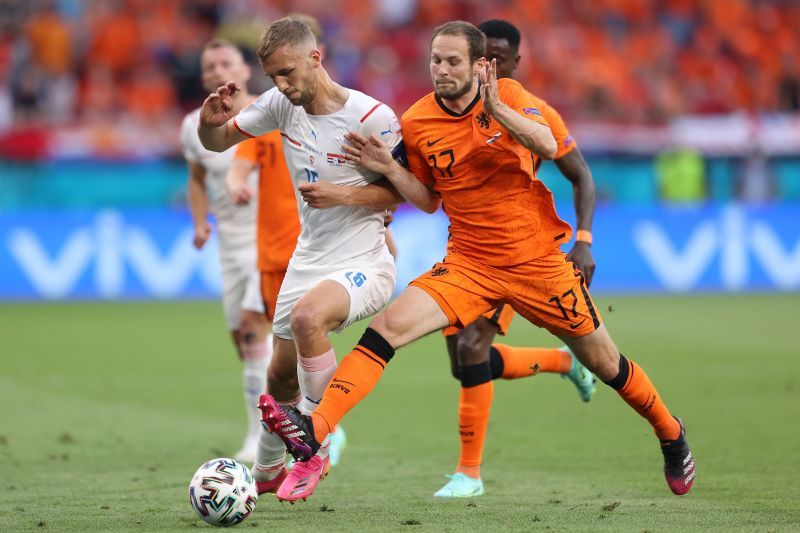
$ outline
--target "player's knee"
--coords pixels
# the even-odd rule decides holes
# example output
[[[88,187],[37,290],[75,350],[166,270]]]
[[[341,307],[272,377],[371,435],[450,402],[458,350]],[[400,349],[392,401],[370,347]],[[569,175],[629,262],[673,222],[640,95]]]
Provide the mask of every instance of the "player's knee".
[[[488,329],[476,324],[472,324],[459,334],[457,344],[458,362],[460,366],[467,366],[481,363],[488,360],[488,354],[492,339],[496,331],[493,329]]]
[[[321,318],[321,314],[315,310],[313,305],[301,302],[293,307],[291,314],[290,325],[293,335],[297,337],[305,338],[325,333],[325,325]]]
[[[397,345],[397,340],[404,330],[404,326],[398,318],[384,311],[376,316],[371,322],[369,327],[379,333],[390,345],[395,346]]]
[[[241,316],[238,337],[239,344],[243,346],[250,346],[264,339],[266,328],[266,320],[262,314],[250,311],[243,311]]]
[[[255,329],[251,328],[244,327],[244,323],[242,328],[240,328],[239,343],[240,346],[249,346],[255,344],[257,340],[257,335]]]
[[[603,353],[593,358],[591,365],[584,365],[601,380],[606,382],[615,378],[619,372],[619,353],[615,351],[612,353]]]
[[[458,342],[458,361],[461,366],[467,366],[477,364],[486,360],[488,355],[488,347],[483,350],[483,343],[480,338],[470,337],[460,338]]]
[[[576,356],[586,368],[597,376],[601,381],[609,381],[615,378],[619,371],[619,353],[615,347],[594,346],[587,350],[574,351]]]

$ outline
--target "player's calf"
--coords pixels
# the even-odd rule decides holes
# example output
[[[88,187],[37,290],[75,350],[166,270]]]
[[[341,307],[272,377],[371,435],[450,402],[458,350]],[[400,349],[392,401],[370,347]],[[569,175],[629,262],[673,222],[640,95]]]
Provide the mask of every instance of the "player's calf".
[[[276,356],[272,359],[267,370],[267,389],[274,397],[278,398],[282,401],[292,401],[300,395],[296,358],[279,357],[276,351]]]

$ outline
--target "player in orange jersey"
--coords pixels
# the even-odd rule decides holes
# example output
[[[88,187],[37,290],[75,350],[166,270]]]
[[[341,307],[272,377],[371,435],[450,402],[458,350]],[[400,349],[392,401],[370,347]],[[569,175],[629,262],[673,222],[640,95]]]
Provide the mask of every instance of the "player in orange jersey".
[[[480,468],[493,395],[493,379],[514,379],[530,377],[542,373],[557,373],[574,384],[581,399],[586,402],[590,401],[595,391],[595,379],[569,351],[567,347],[560,348],[516,347],[492,342],[496,334],[506,334],[515,313],[510,306],[504,305],[485,314],[463,329],[452,326],[444,330],[453,376],[460,381],[462,386],[459,397],[458,426],[461,449],[456,471],[434,497],[471,497],[483,494],[484,490]],[[591,250],[591,227],[595,201],[594,184],[590,170],[560,114],[543,100],[531,94],[535,108],[539,110],[549,125],[557,144],[557,152],[553,160],[561,172],[574,185],[574,201],[577,218],[578,236],[567,257],[584,274],[587,288],[590,284],[595,265]],[[496,60],[497,78],[512,78],[520,59],[519,53],[520,33],[511,23],[500,20],[489,20],[477,26],[487,36],[487,60]],[[542,159],[534,156],[534,170],[541,165]]]
[[[347,135],[350,145],[342,148],[354,162],[389,179],[406,200],[430,214],[443,205],[450,222],[450,241],[446,258],[416,280],[384,311],[374,318],[354,350],[344,357],[315,411],[309,417],[292,408],[284,409],[268,396],[262,398],[262,418],[300,461],[310,459],[335,424],[373,389],[397,349],[444,326],[469,324],[486,312],[506,302],[528,321],[557,335],[586,367],[619,393],[623,400],[650,423],[660,441],[667,483],[675,494],[686,494],[694,481],[694,464],[681,420],[673,417],[645,372],[637,364],[620,354],[603,324],[586,287],[584,276],[558,248],[571,238],[572,230],[556,213],[550,191],[534,176],[532,153],[548,160],[557,154],[555,140],[531,97],[516,80],[496,79],[495,62],[485,60],[486,37],[472,24],[456,20],[437,27],[432,38],[430,70],[435,91],[419,100],[402,117],[402,128],[410,172],[395,162],[385,143],[375,136]]]

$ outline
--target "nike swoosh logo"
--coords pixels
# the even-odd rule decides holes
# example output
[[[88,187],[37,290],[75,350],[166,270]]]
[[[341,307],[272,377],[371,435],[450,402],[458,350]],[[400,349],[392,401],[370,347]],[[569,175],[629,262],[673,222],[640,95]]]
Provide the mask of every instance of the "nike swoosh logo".
[[[570,328],[572,329],[576,329],[577,328],[581,325],[587,320],[585,319],[582,320],[582,321],[577,324],[574,325],[570,324]]]
[[[427,142],[427,146],[430,147],[434,145],[443,139],[445,137],[440,137],[440,138],[433,141],[428,140]]]
[[[337,378],[333,378],[331,382],[334,383],[342,383],[354,386],[356,385],[354,383],[343,380]]]

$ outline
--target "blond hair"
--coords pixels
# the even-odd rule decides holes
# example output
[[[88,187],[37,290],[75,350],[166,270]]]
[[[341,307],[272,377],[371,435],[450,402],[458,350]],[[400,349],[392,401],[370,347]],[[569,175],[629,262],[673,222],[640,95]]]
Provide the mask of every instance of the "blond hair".
[[[316,39],[312,31],[307,24],[296,18],[285,17],[270,24],[261,36],[257,48],[257,57],[262,63],[272,54],[284,45],[296,45],[305,42],[313,43],[316,47]]]
[[[315,17],[304,13],[296,12],[292,12],[287,15],[287,18],[298,20],[306,24],[313,34],[318,44],[324,43],[323,34],[321,25]]]

